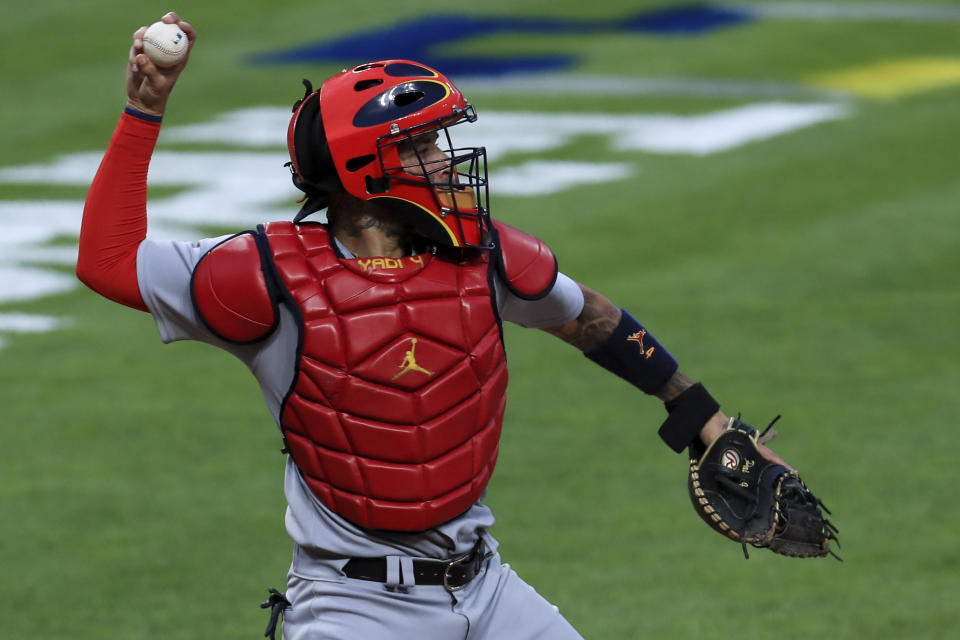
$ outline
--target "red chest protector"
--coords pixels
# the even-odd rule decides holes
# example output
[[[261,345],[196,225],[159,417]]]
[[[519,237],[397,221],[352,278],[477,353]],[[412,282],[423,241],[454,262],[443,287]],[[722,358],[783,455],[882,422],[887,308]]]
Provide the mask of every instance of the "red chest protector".
[[[277,322],[276,303],[289,302],[297,311],[300,333],[295,379],[281,409],[281,425],[292,456],[309,487],[323,504],[343,517],[367,528],[412,531],[428,529],[465,512],[483,494],[495,465],[505,403],[507,372],[500,327],[490,285],[491,268],[515,274],[510,289],[531,299],[550,291],[557,266],[550,251],[536,239],[501,225],[500,230],[517,259],[503,258],[502,252],[478,252],[460,263],[425,255],[402,258],[339,259],[323,225],[272,223],[254,233],[241,234],[214,248],[197,264],[192,288],[195,306],[208,326],[221,337],[234,342],[252,342],[268,336]]]

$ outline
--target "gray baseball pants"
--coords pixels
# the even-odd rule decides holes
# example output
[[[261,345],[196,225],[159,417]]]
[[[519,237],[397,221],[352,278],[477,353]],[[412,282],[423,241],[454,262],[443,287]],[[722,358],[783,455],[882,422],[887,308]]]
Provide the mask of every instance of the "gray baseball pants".
[[[501,564],[499,554],[491,554],[479,574],[460,591],[448,592],[443,586],[419,585],[405,587],[358,579],[317,580],[307,579],[290,574],[286,596],[293,605],[284,612],[283,640],[584,640],[557,610],[522,579],[507,565]]]

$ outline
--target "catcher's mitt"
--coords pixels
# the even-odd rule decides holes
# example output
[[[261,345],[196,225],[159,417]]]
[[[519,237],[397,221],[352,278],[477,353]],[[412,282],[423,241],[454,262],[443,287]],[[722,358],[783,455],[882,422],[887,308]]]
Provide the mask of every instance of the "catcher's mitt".
[[[706,450],[691,447],[688,487],[695,510],[705,522],[718,532],[742,544],[744,555],[748,557],[747,546],[764,547],[779,554],[795,557],[822,557],[829,554],[840,560],[830,547],[831,539],[839,544],[836,535],[839,531],[825,518],[821,510],[830,513],[819,499],[811,493],[795,472],[760,455],[757,445],[771,439],[774,434],[769,426],[761,435],[753,428],[737,419],[731,419],[724,431]]]

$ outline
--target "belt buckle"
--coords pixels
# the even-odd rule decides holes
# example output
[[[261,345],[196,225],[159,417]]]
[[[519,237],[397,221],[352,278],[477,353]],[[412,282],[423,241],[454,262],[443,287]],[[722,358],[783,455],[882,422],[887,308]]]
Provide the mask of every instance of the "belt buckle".
[[[450,585],[450,572],[453,567],[462,563],[464,559],[458,559],[448,563],[444,568],[442,583],[445,589],[449,592],[455,592],[461,590],[466,586],[467,582],[465,582],[458,586]]]
[[[482,537],[477,543],[473,550],[467,554],[448,563],[444,568],[442,584],[448,592],[454,592],[463,589],[476,575],[476,573],[464,582],[462,585],[456,586],[450,584],[450,571],[456,565],[465,566],[475,562],[478,569],[484,558],[485,543]]]

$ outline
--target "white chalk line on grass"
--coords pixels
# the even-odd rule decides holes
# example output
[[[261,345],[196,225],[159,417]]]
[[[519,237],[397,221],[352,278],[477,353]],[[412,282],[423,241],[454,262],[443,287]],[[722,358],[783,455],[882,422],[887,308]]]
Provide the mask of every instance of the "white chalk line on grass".
[[[626,179],[636,173],[635,163],[623,157],[623,152],[709,156],[849,115],[851,107],[837,102],[792,103],[776,101],[749,104],[730,109],[692,115],[579,113],[483,112],[475,126],[454,129],[457,145],[486,146],[492,167],[490,178],[492,192],[499,196],[538,197],[590,185]],[[286,163],[285,132],[289,116],[288,108],[255,108],[226,113],[206,123],[166,128],[151,162],[148,182],[154,186],[180,187],[178,193],[148,202],[149,236],[156,238],[195,239],[202,225],[246,229],[266,220],[290,219],[300,194],[292,185]],[[0,200],[0,304],[10,305],[74,290],[80,284],[67,269],[50,269],[49,265],[74,266],[77,248],[52,242],[79,234],[83,202],[62,200]],[[0,169],[0,183],[89,185],[103,155],[100,151],[66,154],[46,163]],[[511,160],[511,156],[551,152],[554,156],[582,136],[601,137],[616,160],[564,159]],[[62,320],[48,316],[5,312],[0,313],[0,334],[56,330]],[[241,148],[219,151],[192,151],[187,146],[194,143],[213,143]]]

